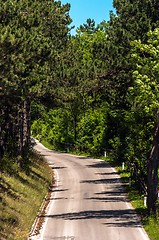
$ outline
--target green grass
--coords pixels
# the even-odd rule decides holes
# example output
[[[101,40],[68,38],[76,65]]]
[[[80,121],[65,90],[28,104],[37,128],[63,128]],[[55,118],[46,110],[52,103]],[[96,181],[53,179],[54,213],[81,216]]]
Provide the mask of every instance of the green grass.
[[[47,148],[51,150],[54,150],[54,148],[47,140],[43,139],[40,141],[46,148]]]
[[[140,194],[137,190],[132,187],[128,190],[129,197],[133,206],[136,210],[139,215],[141,216],[141,220],[144,228],[148,234],[151,240],[158,240],[159,238],[159,210],[158,208],[158,213],[156,218],[152,217],[149,217],[147,214],[147,209],[148,208],[144,207],[144,199],[143,201],[144,196]]]
[[[32,163],[29,175],[26,175],[24,172],[14,171],[11,173],[4,172],[0,172],[0,240],[23,240],[27,239],[33,223],[36,217],[44,198],[48,192],[48,190],[52,180],[52,174],[50,169],[44,160],[40,157],[34,156],[32,159]]]
[[[132,183],[132,184],[130,187],[129,184],[130,173],[125,170],[122,170],[121,166],[119,166],[115,168],[119,173],[121,177],[123,184],[125,184],[126,189],[128,193],[128,195],[133,207],[137,210],[136,211],[141,218],[141,222],[142,222],[144,228],[148,235],[151,240],[158,240],[159,238],[159,210],[158,208],[158,213],[156,218],[150,217],[147,214],[147,209],[144,205],[144,195],[143,195],[136,189],[135,184]]]

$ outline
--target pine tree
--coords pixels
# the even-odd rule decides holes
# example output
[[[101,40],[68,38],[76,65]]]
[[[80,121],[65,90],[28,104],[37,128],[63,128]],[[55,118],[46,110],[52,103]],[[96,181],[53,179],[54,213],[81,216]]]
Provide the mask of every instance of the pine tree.
[[[25,158],[30,146],[30,106],[32,100],[41,96],[46,92],[49,87],[48,86],[52,87],[54,82],[59,80],[55,79],[56,65],[59,65],[61,60],[59,59],[67,45],[68,34],[69,30],[68,25],[71,21],[68,13],[70,5],[68,4],[62,6],[60,1],[56,2],[50,1],[39,1],[23,0],[11,2],[10,0],[0,2],[0,29],[1,33],[0,40],[0,59],[1,81],[0,86],[1,108],[1,137],[0,142],[1,156],[7,153],[13,156],[21,156],[17,159],[22,159],[19,163],[21,166],[26,164]]]

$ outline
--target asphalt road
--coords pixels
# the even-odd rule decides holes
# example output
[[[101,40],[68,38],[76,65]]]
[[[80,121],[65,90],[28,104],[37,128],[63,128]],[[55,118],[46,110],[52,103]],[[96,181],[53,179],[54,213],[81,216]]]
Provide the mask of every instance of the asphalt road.
[[[120,178],[113,168],[108,164],[101,160],[61,153],[54,152],[44,148],[41,144],[37,143],[36,148],[41,154],[45,156],[55,174],[56,179],[56,183],[52,190],[51,196],[42,227],[39,235],[32,237],[32,239],[51,240],[51,239],[58,240],[147,240],[149,239],[142,227],[140,221],[128,200],[123,188],[120,182]]]

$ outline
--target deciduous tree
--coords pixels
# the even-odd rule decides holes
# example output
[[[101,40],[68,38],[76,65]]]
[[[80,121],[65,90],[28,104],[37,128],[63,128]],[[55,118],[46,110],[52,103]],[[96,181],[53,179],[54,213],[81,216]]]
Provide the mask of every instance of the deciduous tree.
[[[142,116],[148,117],[150,119],[154,119],[150,123],[154,122],[153,133],[151,136],[152,142],[152,146],[147,160],[147,182],[148,202],[148,206],[149,214],[156,214],[157,193],[158,181],[158,175],[159,153],[159,81],[158,83],[159,75],[159,30],[158,28],[148,33],[148,39],[147,43],[143,44],[140,40],[132,42],[133,50],[134,50],[133,55],[133,59],[136,63],[136,71],[134,71],[133,76],[135,81],[134,86],[129,89],[133,100],[132,110],[137,113],[142,111]]]

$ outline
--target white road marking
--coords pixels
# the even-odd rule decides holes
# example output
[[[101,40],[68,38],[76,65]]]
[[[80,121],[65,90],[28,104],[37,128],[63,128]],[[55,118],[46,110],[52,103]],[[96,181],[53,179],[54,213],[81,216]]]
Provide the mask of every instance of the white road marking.
[[[51,201],[51,204],[48,205],[47,215],[51,215],[51,212],[54,206],[57,192],[55,190],[53,198]],[[39,235],[41,235],[40,240],[43,240],[46,229],[46,228],[48,221],[49,218],[47,216],[46,219],[44,222],[44,223],[41,234]],[[59,175],[57,171],[55,170],[57,169],[54,169],[55,177],[56,184],[56,188],[58,187],[59,181]]]

